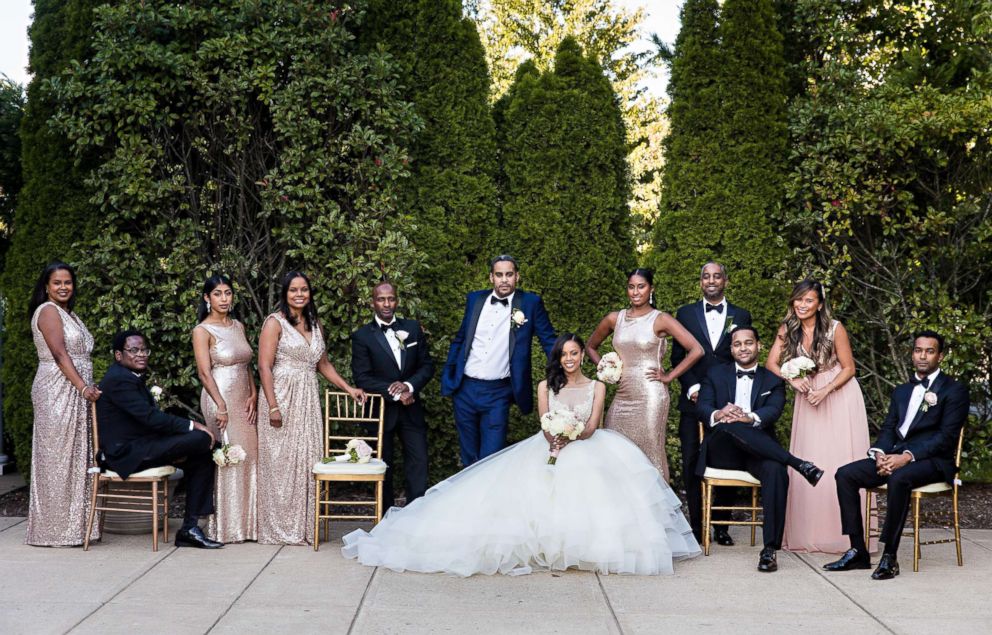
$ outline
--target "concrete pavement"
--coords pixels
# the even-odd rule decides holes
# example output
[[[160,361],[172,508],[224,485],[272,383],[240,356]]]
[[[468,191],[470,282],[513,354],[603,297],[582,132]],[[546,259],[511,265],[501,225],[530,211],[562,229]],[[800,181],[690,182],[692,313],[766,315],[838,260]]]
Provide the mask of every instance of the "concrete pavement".
[[[903,573],[893,581],[872,582],[868,570],[829,575],[819,569],[829,556],[779,553],[780,572],[762,575],[755,570],[759,548],[747,546],[744,529],[734,529],[737,547],[713,547],[712,555],[677,564],[674,577],[602,576],[586,572],[540,573],[520,577],[476,576],[467,579],[370,569],[340,557],[340,537],[351,527],[335,526],[335,540],[314,553],[310,548],[242,544],[211,552],[165,546],[152,554],[149,536],[109,535],[86,552],[79,548],[36,548],[23,545],[25,523],[23,518],[0,518],[0,633],[322,633],[664,633],[915,633],[992,632],[992,607],[988,590],[992,581],[992,530],[966,530],[963,568],[956,567],[953,544],[926,547],[920,573],[912,573],[911,544],[899,555]],[[929,537],[947,532],[932,528]]]

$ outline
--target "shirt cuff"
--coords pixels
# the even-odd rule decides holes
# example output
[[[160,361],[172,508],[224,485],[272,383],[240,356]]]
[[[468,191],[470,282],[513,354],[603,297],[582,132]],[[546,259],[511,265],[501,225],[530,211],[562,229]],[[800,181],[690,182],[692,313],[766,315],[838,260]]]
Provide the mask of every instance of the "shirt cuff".
[[[713,411],[715,412],[711,413],[709,424],[710,427],[715,427],[716,424],[715,419],[716,414],[720,411]]]
[[[753,421],[753,427],[759,427],[763,424],[760,418],[757,414],[752,412],[750,415]]]
[[[194,431],[195,427],[195,422],[191,420],[189,422],[189,432],[190,432]]]
[[[879,448],[873,448],[875,447],[871,448],[867,451],[868,456],[874,460],[874,459],[876,459],[875,453],[880,453],[885,454],[885,452]]]
[[[414,389],[414,388],[410,382],[403,382],[408,388],[411,393],[415,392]]]
[[[914,455],[909,449],[903,451],[903,454],[908,454],[910,457],[910,462],[915,462],[916,460]]]
[[[689,387],[688,391],[687,392],[687,397],[691,398],[691,396],[699,391],[701,387],[701,384],[697,383]]]

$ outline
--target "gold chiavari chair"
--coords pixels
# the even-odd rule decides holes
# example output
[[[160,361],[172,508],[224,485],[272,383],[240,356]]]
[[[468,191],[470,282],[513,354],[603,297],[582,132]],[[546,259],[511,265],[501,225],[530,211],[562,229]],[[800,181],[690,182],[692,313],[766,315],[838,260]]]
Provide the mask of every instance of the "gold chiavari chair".
[[[105,512],[110,511],[126,513],[147,514],[152,515],[152,551],[158,551],[160,529],[165,541],[169,540],[168,520],[169,502],[169,478],[178,470],[173,466],[163,466],[151,468],[130,475],[126,481],[113,471],[99,467],[100,448],[96,406],[94,402],[91,406],[91,421],[94,456],[93,465],[89,470],[92,475],[92,489],[90,510],[84,542],[84,551],[89,549],[90,538],[97,511]],[[100,526],[101,540],[104,533],[103,528],[104,515],[101,515]],[[134,485],[150,483],[150,490]]]
[[[344,453],[347,442],[352,439],[360,439],[369,442],[373,450],[373,458],[368,463],[328,462],[318,461],[313,470],[315,483],[314,534],[313,548],[316,552],[319,548],[321,525],[328,536],[330,520],[372,520],[377,524],[381,519],[383,486],[387,465],[380,456],[382,444],[384,423],[384,401],[381,395],[368,395],[364,404],[358,404],[346,393],[327,390],[325,394],[324,425],[324,457]],[[331,482],[371,482],[375,484],[375,498],[360,500],[334,500],[331,495]],[[334,509],[347,506],[372,507],[372,514],[354,514],[334,513]],[[357,429],[360,433],[351,435],[341,433],[348,428]],[[376,429],[375,437],[368,434],[370,429]]]
[[[904,532],[904,536],[914,536],[914,555],[913,568],[914,572],[919,572],[919,562],[922,556],[921,546],[955,542],[958,566],[963,566],[963,559],[960,532],[958,503],[959,499],[960,469],[964,432],[964,427],[961,428],[957,446],[955,462],[955,473],[952,483],[937,482],[914,488],[911,494],[912,516],[913,527],[911,532]],[[953,529],[954,537],[924,541],[920,541],[920,507],[922,499],[949,495],[952,499]],[[866,493],[865,526],[866,545],[870,539],[879,536],[879,531],[871,531],[871,520],[878,517],[877,507],[871,505],[872,495],[876,496],[887,491],[887,485],[874,488],[869,488]]]
[[[761,509],[758,503],[758,492],[761,486],[760,481],[752,476],[749,472],[741,470],[734,470],[706,467],[703,478],[703,543],[704,555],[709,556],[711,537],[711,525],[742,525],[751,527],[751,547],[756,545],[756,528],[762,524],[762,520],[758,518],[758,513]],[[751,505],[713,506],[713,490],[717,487],[751,488]],[[739,521],[731,520],[712,520],[712,513],[714,511],[742,511],[750,513],[750,520]],[[703,438],[703,424],[700,423],[699,431],[701,442]]]

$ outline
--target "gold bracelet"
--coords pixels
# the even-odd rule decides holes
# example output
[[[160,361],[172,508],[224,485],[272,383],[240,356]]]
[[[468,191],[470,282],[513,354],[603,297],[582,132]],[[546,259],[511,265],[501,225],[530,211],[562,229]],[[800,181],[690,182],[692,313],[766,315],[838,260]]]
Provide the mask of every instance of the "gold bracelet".
[[[228,413],[228,411],[224,410],[226,411],[217,411],[216,414],[219,415],[227,415]]]
[[[279,411],[279,407],[274,407],[269,409],[269,413],[270,415],[275,412]]]

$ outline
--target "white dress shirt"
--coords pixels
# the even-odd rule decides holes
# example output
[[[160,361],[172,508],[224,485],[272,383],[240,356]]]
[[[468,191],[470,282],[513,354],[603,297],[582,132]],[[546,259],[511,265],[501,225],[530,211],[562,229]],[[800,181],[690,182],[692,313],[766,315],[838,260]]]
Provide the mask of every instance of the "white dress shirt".
[[[505,307],[501,302],[493,303],[492,298],[496,297],[494,293],[486,297],[481,311],[465,368],[465,376],[481,380],[499,380],[510,376],[509,343],[513,294],[506,297],[507,303]]]
[[[715,350],[721,338],[725,327],[728,308],[725,297],[721,302],[716,304],[723,307],[722,311],[716,311],[714,310],[706,311],[706,306],[710,303],[704,299],[702,302],[705,320],[712,350]],[[693,394],[697,393],[701,387],[699,383],[691,385],[687,392],[687,396],[691,398]]]
[[[751,416],[754,428],[761,425],[761,420],[757,415],[751,412],[751,400],[754,381],[748,376],[741,376],[736,379],[736,383],[734,404],[739,407]],[[735,363],[735,372],[738,370],[757,370],[757,364],[747,369],[741,367]],[[711,427],[716,425],[715,418],[718,411],[714,411],[711,415],[710,422]]]
[[[928,382],[928,388],[924,388],[922,383],[915,385],[911,394],[905,417],[899,427],[899,434],[904,438],[906,437],[913,421],[921,407],[926,392],[930,390],[940,373],[939,368],[931,374],[927,376]],[[869,456],[874,459],[876,451],[884,453],[880,448],[871,448],[868,452]],[[915,457],[907,450],[903,452],[910,455],[911,460],[915,461]],[[917,374],[917,379],[921,379]]]
[[[394,327],[396,323],[395,317],[391,322],[387,323],[383,321],[376,314],[374,318],[377,325],[381,328],[385,326],[391,327],[384,331],[387,342],[392,350],[397,367],[401,369],[402,365],[401,351],[402,349],[400,341],[396,335]],[[414,392],[413,386],[408,382],[402,382],[408,387],[410,392]],[[400,395],[394,395],[392,400],[397,401],[400,399]]]

